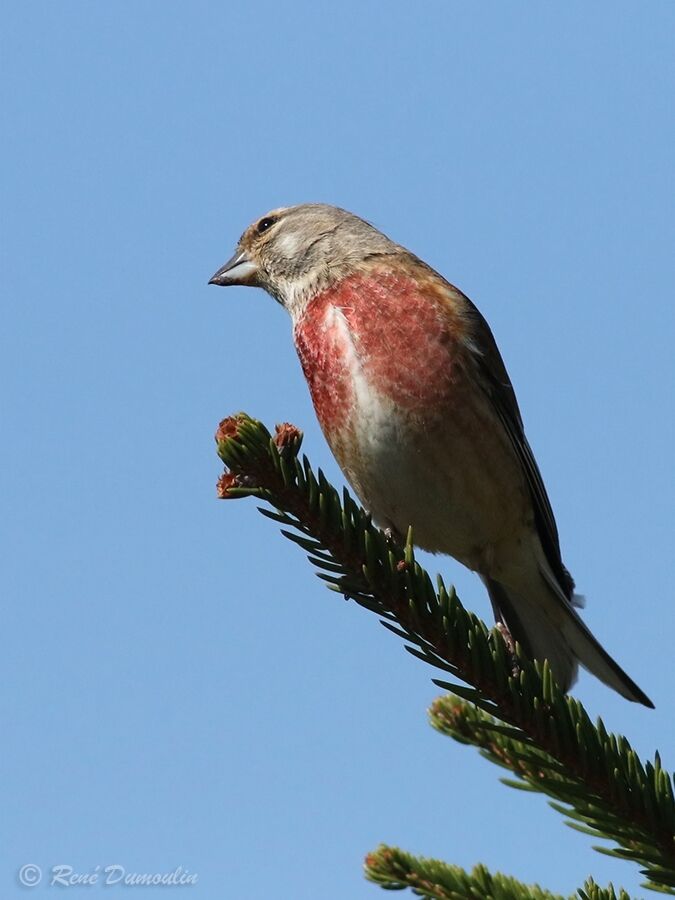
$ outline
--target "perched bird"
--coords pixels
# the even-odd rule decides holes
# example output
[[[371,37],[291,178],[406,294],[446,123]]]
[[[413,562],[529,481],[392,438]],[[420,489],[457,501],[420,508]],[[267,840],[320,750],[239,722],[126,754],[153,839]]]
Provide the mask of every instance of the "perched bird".
[[[489,326],[470,300],[423,261],[360,218],[340,208],[318,203],[272,210],[244,231],[233,257],[212,276],[210,284],[258,286],[264,289],[291,313],[294,340],[321,427],[344,474],[377,523],[401,537],[412,524],[415,543],[429,551],[447,553],[481,576],[489,593],[496,618],[534,659],[548,659],[557,682],[567,691],[576,678],[578,662],[627,699],[652,707],[651,701],[598,643],[575,610],[574,583],[562,561],[557,528],[541,475],[527,441],[514,391]]]

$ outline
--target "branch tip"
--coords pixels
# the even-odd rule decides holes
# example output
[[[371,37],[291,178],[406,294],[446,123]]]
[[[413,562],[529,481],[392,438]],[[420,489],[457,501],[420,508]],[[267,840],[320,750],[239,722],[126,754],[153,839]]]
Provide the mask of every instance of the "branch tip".
[[[240,487],[237,475],[230,472],[226,472],[217,480],[216,490],[218,499],[233,499],[232,495],[229,493],[230,489]]]
[[[220,422],[215,434],[215,442],[220,443],[226,440],[238,437],[240,424],[244,418],[244,414],[239,413],[235,415],[227,417]]]
[[[275,434],[273,440],[280,452],[289,448],[296,456],[302,442],[303,436],[303,432],[296,426],[290,423],[280,423],[275,426]]]

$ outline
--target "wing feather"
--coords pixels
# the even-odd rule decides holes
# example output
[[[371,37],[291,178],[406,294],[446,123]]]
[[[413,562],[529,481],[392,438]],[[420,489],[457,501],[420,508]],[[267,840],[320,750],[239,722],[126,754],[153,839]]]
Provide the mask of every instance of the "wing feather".
[[[562,562],[558,532],[554,516],[541,474],[524,432],[524,427],[514,390],[494,338],[487,322],[473,303],[462,294],[467,306],[473,349],[473,356],[478,369],[479,381],[490,400],[508,436],[514,451],[520,463],[531,495],[538,534],[548,563],[567,599],[572,602],[574,581]]]

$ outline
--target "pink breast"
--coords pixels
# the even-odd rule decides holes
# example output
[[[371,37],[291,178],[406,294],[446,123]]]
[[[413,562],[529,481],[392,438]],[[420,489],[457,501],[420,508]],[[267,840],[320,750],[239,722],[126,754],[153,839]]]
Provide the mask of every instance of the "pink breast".
[[[344,344],[344,338],[334,322],[331,326],[327,321],[331,301],[324,294],[313,298],[294,330],[295,345],[310,391],[317,416],[324,431],[330,432],[350,419],[354,401],[352,375],[346,360],[347,349]]]
[[[364,274],[354,274],[313,298],[295,327],[295,341],[317,414],[324,430],[329,431],[349,420],[354,410],[355,396],[352,371],[355,355],[359,366],[361,379],[405,410],[423,418],[431,416],[449,402],[456,373],[457,354],[461,325],[454,308],[455,299],[429,275],[419,279],[385,269]]]

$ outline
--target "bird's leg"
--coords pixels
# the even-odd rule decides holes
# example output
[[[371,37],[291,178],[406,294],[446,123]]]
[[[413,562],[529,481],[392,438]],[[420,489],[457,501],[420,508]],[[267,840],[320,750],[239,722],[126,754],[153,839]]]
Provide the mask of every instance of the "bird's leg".
[[[512,669],[512,675],[515,677],[519,676],[520,670],[515,650],[515,642],[508,627],[502,618],[497,618],[495,627],[499,632],[506,646],[510,658]]]
[[[515,643],[511,634],[507,626],[504,621],[497,621],[495,627],[500,633],[509,651],[512,655],[515,654]]]

